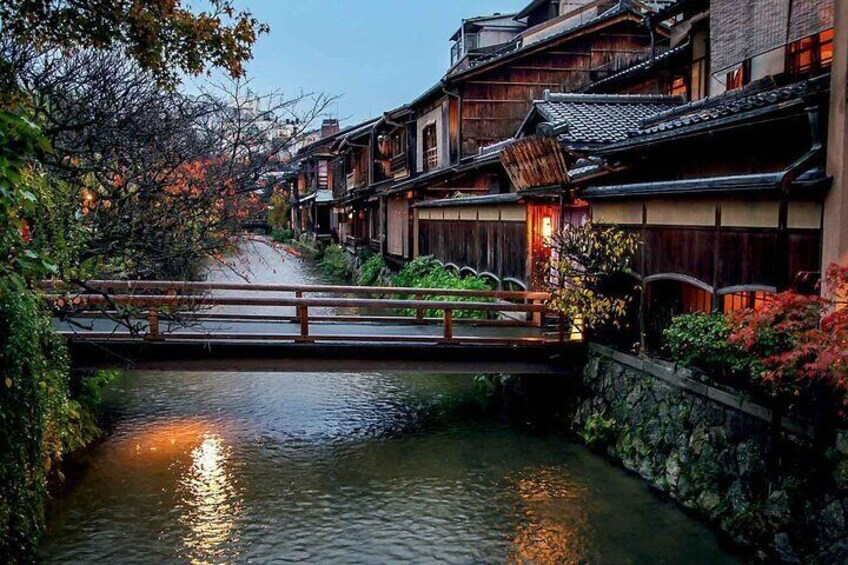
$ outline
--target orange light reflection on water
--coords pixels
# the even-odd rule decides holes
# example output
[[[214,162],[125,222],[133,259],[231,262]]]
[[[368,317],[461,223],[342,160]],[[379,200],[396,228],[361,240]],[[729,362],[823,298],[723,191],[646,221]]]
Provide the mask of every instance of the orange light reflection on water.
[[[514,482],[520,519],[513,538],[510,562],[521,564],[546,564],[575,565],[589,562],[586,545],[589,523],[587,515],[589,492],[585,485],[567,480],[567,473],[561,469],[542,468],[523,472]]]
[[[188,472],[182,476],[181,486],[184,491],[182,505],[184,510],[180,521],[188,527],[188,532],[184,539],[185,546],[192,564],[206,563],[230,556],[236,531],[236,523],[240,515],[241,505],[239,494],[235,488],[235,481],[228,466],[231,451],[224,443],[220,436],[213,434],[204,434],[202,442],[191,451],[192,462]]]
[[[191,563],[200,564],[231,561],[238,556],[235,544],[237,533],[237,522],[241,513],[241,496],[236,475],[237,467],[231,457],[231,450],[215,424],[203,420],[178,419],[156,422],[134,432],[132,451],[136,466],[170,469],[174,474],[175,483],[171,483],[176,499],[177,521],[183,528],[181,556]],[[170,537],[170,531],[162,534]]]

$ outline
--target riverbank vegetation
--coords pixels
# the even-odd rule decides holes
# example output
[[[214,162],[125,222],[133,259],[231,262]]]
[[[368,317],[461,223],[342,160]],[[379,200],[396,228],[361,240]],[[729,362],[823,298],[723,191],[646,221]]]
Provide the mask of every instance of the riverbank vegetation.
[[[667,355],[680,365],[699,367],[722,382],[765,398],[780,411],[792,407],[812,409],[820,423],[846,421],[848,414],[848,311],[833,299],[787,291],[774,295],[757,307],[740,310],[727,315],[721,313],[684,315],[675,319],[665,334]],[[848,296],[848,269],[832,265],[827,274],[826,283],[832,291],[831,296]]]
[[[382,255],[368,253],[357,260],[336,243],[324,248],[318,258],[318,264],[324,275],[335,280],[348,280],[360,286],[375,286],[407,288],[484,291],[495,290],[485,279],[475,276],[462,276],[449,269],[432,256],[423,256],[410,261],[399,271],[393,274]],[[493,302],[490,298],[437,295],[424,295],[417,297],[406,295],[397,295],[403,299],[417,299],[429,301],[480,302]],[[493,313],[478,311],[454,311],[454,318],[479,319],[489,319]],[[445,313],[441,309],[427,309],[422,313],[427,317],[441,317]],[[414,309],[401,309],[397,313],[407,316],[415,316],[418,312]]]
[[[244,84],[244,65],[258,36],[268,30],[247,11],[236,11],[229,0],[212,0],[208,12],[194,12],[180,1],[127,2],[123,0],[54,2],[38,6],[18,0],[0,0],[0,183],[0,377],[0,554],[10,563],[35,561],[34,550],[44,527],[43,505],[50,475],[56,476],[61,458],[98,436],[97,413],[102,388],[115,376],[109,372],[71,376],[67,348],[52,326],[52,313],[39,288],[44,278],[59,278],[81,286],[90,278],[192,278],[206,259],[221,257],[232,247],[244,216],[262,205],[255,190],[263,176],[276,166],[278,152],[292,140],[267,135],[274,122],[252,111],[255,106],[281,111],[307,125],[321,114],[330,98],[306,93],[293,98],[253,94]],[[178,90],[180,75],[201,75],[215,67],[233,78],[224,88],[187,96]]]
[[[391,285],[395,287],[410,288],[488,291],[494,290],[490,284],[482,278],[474,276],[467,276],[463,277],[447,268],[432,256],[424,256],[413,260],[406,264],[401,271],[391,278]],[[420,300],[433,301],[480,302],[493,302],[488,298],[434,295],[432,296],[421,296]],[[488,319],[492,313],[477,311],[454,311],[454,318],[481,319]],[[427,317],[439,317],[443,316],[443,311],[438,309],[428,309],[423,313]],[[404,315],[415,315],[415,310],[403,310]]]

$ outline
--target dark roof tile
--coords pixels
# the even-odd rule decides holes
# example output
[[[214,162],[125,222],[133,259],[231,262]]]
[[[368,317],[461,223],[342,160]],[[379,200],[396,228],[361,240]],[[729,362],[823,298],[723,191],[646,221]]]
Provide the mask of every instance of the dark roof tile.
[[[534,102],[534,109],[545,120],[552,124],[561,141],[567,144],[583,144],[587,145],[612,143],[626,139],[628,131],[639,126],[645,118],[670,109],[682,103],[681,99],[667,96],[635,95],[549,94],[544,101]]]

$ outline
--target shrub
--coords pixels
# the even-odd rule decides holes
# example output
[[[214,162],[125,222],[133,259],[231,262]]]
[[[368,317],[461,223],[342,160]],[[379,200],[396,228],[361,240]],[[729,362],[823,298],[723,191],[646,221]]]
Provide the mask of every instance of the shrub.
[[[333,244],[326,247],[319,262],[319,266],[325,275],[334,279],[344,279],[350,275],[350,268],[343,247],[337,244]]]
[[[757,369],[755,358],[737,345],[729,342],[731,331],[727,318],[722,313],[693,313],[679,316],[673,319],[671,324],[664,332],[666,350],[671,360],[682,366],[699,368],[717,377],[748,377]]]
[[[600,447],[608,445],[614,441],[618,430],[618,424],[616,420],[612,418],[606,418],[602,412],[595,412],[585,422],[578,434],[589,447]]]
[[[360,267],[357,279],[357,284],[361,286],[378,286],[384,283],[389,277],[389,270],[382,255],[371,255]]]
[[[270,207],[267,216],[268,223],[274,233],[290,231],[290,206],[284,194],[276,193],[270,198]]]
[[[282,243],[286,243],[291,241],[294,237],[293,230],[286,228],[280,230],[276,229],[271,234],[273,239],[278,242]]]
[[[478,277],[461,277],[447,269],[431,256],[426,256],[414,260],[407,264],[392,280],[393,286],[408,288],[444,289],[459,290],[481,290],[488,291],[492,289],[488,282]],[[422,296],[422,300],[437,301],[480,302],[489,302],[493,300],[475,297],[462,297],[437,295],[435,296]],[[479,311],[454,311],[454,318],[485,319],[490,318],[490,313]],[[424,312],[426,317],[440,317],[444,314],[443,310],[429,309]],[[405,315],[415,315],[415,310],[403,310]]]
[[[826,298],[789,292],[776,295],[758,310],[744,310],[734,313],[729,320],[731,331],[729,341],[755,357],[761,369],[754,375],[759,385],[778,401],[787,404],[814,397],[821,408],[842,412],[843,418],[848,407],[848,311],[848,307],[837,298]],[[827,287],[835,297],[848,297],[848,268],[831,265],[827,273]]]
[[[620,292],[612,292],[609,281],[631,273],[631,265],[640,244],[636,236],[613,226],[598,226],[588,222],[581,225],[566,224],[559,233],[553,235],[551,243],[551,259],[546,272],[551,274],[545,278],[545,284],[551,295],[549,305],[551,309],[564,315],[567,320],[580,321],[584,328],[597,330],[606,327],[617,330],[622,328],[635,293],[630,289]]]

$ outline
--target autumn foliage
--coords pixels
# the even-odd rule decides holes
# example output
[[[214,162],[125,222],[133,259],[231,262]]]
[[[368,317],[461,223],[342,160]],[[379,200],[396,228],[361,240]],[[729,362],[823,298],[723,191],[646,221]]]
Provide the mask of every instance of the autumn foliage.
[[[844,413],[848,410],[848,308],[841,299],[799,294],[791,291],[777,294],[758,309],[746,309],[731,314],[728,320],[731,332],[728,341],[754,357],[758,369],[752,377],[774,397],[789,402],[823,392],[834,407]],[[832,265],[827,272],[826,284],[833,297],[848,297],[848,267]]]

